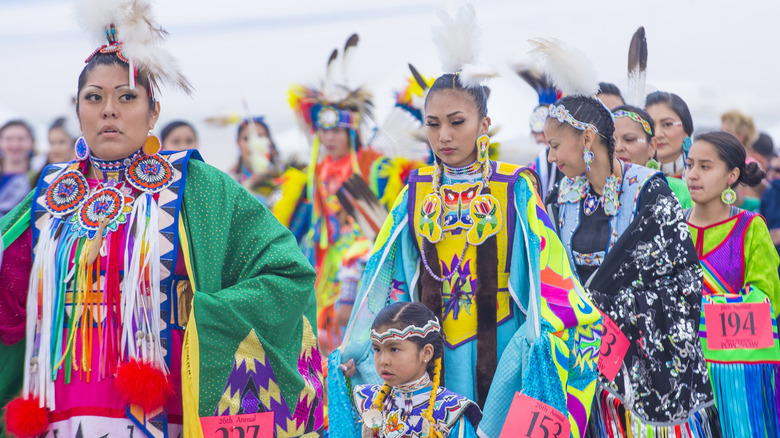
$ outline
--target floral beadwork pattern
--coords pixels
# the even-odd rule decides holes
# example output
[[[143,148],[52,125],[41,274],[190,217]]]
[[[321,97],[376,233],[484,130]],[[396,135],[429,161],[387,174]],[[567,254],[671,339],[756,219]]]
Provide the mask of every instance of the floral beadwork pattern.
[[[497,199],[491,195],[478,195],[472,202],[470,208],[470,215],[474,224],[469,231],[467,235],[468,241],[474,245],[479,245],[488,238],[498,233],[504,223],[500,206]]]
[[[471,275],[471,259],[467,259],[461,267],[461,261],[456,254],[448,267],[445,261],[440,261],[442,272],[445,276],[455,273],[450,279],[444,282],[442,294],[443,304],[443,318],[447,318],[448,315],[452,314],[452,320],[458,320],[461,310],[471,315],[471,309],[477,288],[477,279]]]
[[[441,240],[442,236],[442,230],[440,225],[441,207],[441,198],[436,194],[430,194],[425,197],[422,203],[422,207],[420,213],[420,219],[418,227],[418,232],[431,242],[435,243]]]

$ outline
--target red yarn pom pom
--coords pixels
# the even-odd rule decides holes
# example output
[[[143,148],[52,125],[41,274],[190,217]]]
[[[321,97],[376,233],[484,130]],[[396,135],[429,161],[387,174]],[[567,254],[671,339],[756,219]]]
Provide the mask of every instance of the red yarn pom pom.
[[[149,364],[137,361],[133,361],[123,364],[117,369],[116,384],[119,394],[126,403],[138,405],[147,413],[151,412],[165,405],[168,397],[172,394],[173,390],[165,374],[160,370]]]
[[[39,407],[39,398],[25,399],[21,397],[17,397],[11,401],[6,405],[4,418],[7,432],[20,438],[33,438],[39,436],[45,432],[49,424],[47,409]]]

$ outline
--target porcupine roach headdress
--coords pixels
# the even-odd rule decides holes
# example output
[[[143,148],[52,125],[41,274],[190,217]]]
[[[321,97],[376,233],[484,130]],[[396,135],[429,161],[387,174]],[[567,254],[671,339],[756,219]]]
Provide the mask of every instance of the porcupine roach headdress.
[[[121,303],[123,321],[107,316],[105,320],[112,320],[116,326],[109,330],[103,324],[100,346],[95,348],[101,356],[99,370],[91,370],[92,347],[83,347],[82,359],[76,359],[75,344],[91,345],[92,338],[79,337],[78,332],[85,332],[71,327],[65,345],[59,345],[66,333],[61,324],[53,324],[52,304],[54,267],[49,263],[60,232],[41,233],[34,263],[30,289],[35,292],[27,301],[28,314],[24,376],[22,396],[10,402],[6,408],[5,419],[8,432],[20,437],[40,436],[48,426],[48,409],[55,409],[54,377],[62,368],[67,368],[67,381],[70,377],[70,364],[76,364],[81,372],[97,371],[98,379],[116,373],[117,390],[123,400],[148,412],[163,405],[172,390],[167,378],[168,371],[159,336],[160,305],[159,248],[157,244],[157,207],[150,192],[143,192],[133,203],[127,229],[135,227],[135,243],[131,255],[125,247],[124,286]],[[148,79],[150,96],[157,93],[161,84],[177,87],[189,94],[193,88],[179,70],[175,60],[160,46],[167,33],[152,19],[150,0],[79,0],[77,13],[83,27],[99,38],[108,40],[87,58],[87,64],[96,56],[113,55],[129,66],[129,85],[134,88],[139,74]],[[85,327],[92,318],[92,310],[86,310],[83,302],[74,302],[72,317]],[[103,233],[100,227],[99,234],[84,241],[84,252],[97,255],[92,249],[100,249]],[[93,257],[81,257],[73,263],[80,273],[91,270]],[[89,280],[73,279],[85,288],[93,288],[90,272]],[[140,249],[148,243],[147,254],[141,258]],[[136,217],[151,217],[144,226]],[[51,218],[50,224],[62,223],[60,219]],[[29,315],[40,315],[36,321]]]
[[[341,62],[341,79],[336,81],[336,68],[339,52],[335,48],[328,59],[325,77],[319,86],[304,86],[296,84],[289,89],[289,104],[296,114],[303,129],[308,135],[313,136],[310,162],[307,177],[307,197],[314,200],[316,164],[319,158],[320,139],[317,133],[319,129],[326,130],[341,128],[347,129],[350,145],[350,152],[353,171],[359,174],[361,173],[357,155],[358,141],[364,118],[372,117],[372,93],[362,85],[352,89],[349,85],[348,73],[359,39],[358,34],[352,34],[347,40],[343,52]],[[315,204],[312,221],[321,213]],[[326,232],[320,236],[327,236]]]
[[[549,105],[554,103],[561,97],[561,93],[557,88],[548,74],[532,63],[524,62],[517,62],[512,65],[513,70],[527,83],[536,91],[538,98],[538,105],[534,110],[530,118],[529,122],[532,132],[536,133],[543,132],[544,125],[549,111]]]
[[[336,79],[336,68],[339,52],[335,48],[328,59],[325,77],[319,86],[311,86],[293,85],[289,91],[289,102],[306,132],[314,137],[312,144],[312,166],[317,163],[319,148],[319,140],[316,134],[317,130],[321,129],[326,130],[338,128],[346,128],[349,132],[353,157],[356,153],[357,141],[363,119],[372,117],[372,93],[362,85],[352,89],[349,84],[348,77],[351,62],[358,44],[359,38],[357,34],[352,34],[347,40],[341,59],[341,80]],[[353,159],[356,171],[358,163]]]

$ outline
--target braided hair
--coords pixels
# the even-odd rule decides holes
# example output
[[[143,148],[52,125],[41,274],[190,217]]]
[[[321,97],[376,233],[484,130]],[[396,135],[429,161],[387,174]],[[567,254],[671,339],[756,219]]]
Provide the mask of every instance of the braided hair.
[[[614,123],[611,111],[598,99],[594,97],[579,95],[571,95],[559,99],[554,105],[562,105],[568,110],[572,117],[581,122],[590,124],[596,127],[598,131],[597,140],[607,148],[610,166],[610,172],[614,174],[613,163],[615,149],[614,128]],[[561,122],[579,133],[583,132],[563,122]]]

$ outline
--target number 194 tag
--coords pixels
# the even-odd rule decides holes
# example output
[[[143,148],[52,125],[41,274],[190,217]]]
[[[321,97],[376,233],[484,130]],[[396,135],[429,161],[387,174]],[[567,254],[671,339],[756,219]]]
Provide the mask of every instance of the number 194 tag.
[[[510,407],[508,415],[499,438],[566,438],[570,437],[571,426],[566,416],[554,408],[542,402],[517,392]]]
[[[711,350],[738,349],[755,349],[768,348],[774,345],[772,322],[772,317],[769,303],[754,303],[704,304],[705,323],[707,335],[707,347]]]

